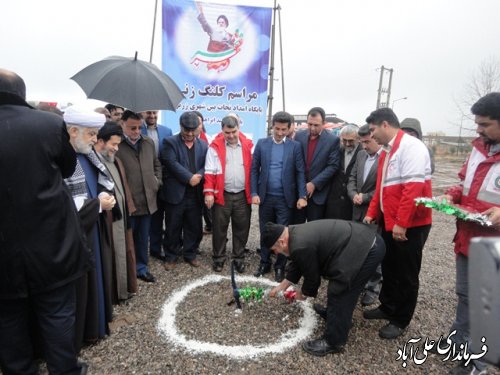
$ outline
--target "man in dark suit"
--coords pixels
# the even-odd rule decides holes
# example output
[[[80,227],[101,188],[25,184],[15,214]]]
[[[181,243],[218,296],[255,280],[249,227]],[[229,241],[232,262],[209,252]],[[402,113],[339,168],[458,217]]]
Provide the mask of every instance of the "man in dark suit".
[[[254,151],[251,172],[251,187],[252,203],[259,206],[259,222],[261,233],[261,258],[259,267],[255,274],[256,278],[271,271],[270,249],[262,242],[262,233],[266,222],[273,222],[284,225],[288,225],[293,208],[301,209],[307,206],[307,198],[305,185],[304,162],[300,144],[286,137],[293,121],[291,115],[286,112],[278,112],[272,117],[273,136],[259,140]],[[283,254],[279,254],[274,265],[275,273],[275,280],[279,282],[283,281],[286,258]]]
[[[165,200],[162,195],[163,189],[159,189],[157,197],[157,211],[152,214],[149,238],[149,247],[150,255],[161,260],[165,260],[164,255],[162,255],[163,231],[163,227],[165,216]],[[160,159],[160,154],[163,148],[163,139],[172,136],[172,132],[170,128],[166,126],[157,123],[158,115],[158,111],[150,111],[140,112],[145,122],[141,128],[141,134],[152,139],[154,143],[157,156]]]
[[[308,130],[296,133],[295,138],[301,145],[305,162],[306,188],[308,199],[306,210],[296,210],[294,213],[294,223],[300,223],[316,220],[324,218],[326,202],[331,183],[331,178],[337,171],[340,165],[339,138],[327,131],[323,129],[325,122],[325,111],[319,107],[314,107],[309,112],[307,118]]]
[[[358,126],[354,124],[347,124],[340,130],[340,140],[341,144],[340,151],[340,167],[333,177],[330,188],[326,204],[326,209],[325,218],[334,219],[351,220],[352,216],[353,205],[347,194],[347,185],[350,174],[355,163],[357,155],[360,150],[358,135]]]
[[[319,220],[314,222],[286,227],[278,224],[267,223],[263,235],[265,244],[277,254],[282,254],[288,257],[289,261],[286,278],[270,292],[270,297],[275,297],[280,291],[284,291],[293,284],[297,284],[302,277],[304,278],[301,289],[296,291],[296,300],[302,300],[306,297],[316,297],[322,278],[328,280],[327,307],[315,310],[326,320],[325,332],[322,338],[303,343],[303,348],[307,353],[317,356],[342,352],[347,341],[352,322],[352,317],[360,292],[377,265],[383,258],[385,251],[385,244],[381,237],[362,224],[340,220]]]
[[[76,298],[75,281],[87,273],[91,266],[90,252],[84,240],[81,225],[70,194],[62,179],[72,175],[76,165],[76,154],[69,141],[69,136],[62,118],[54,114],[35,110],[25,102],[26,87],[23,80],[15,73],[0,68],[0,129],[8,141],[0,143],[0,168],[2,175],[0,182],[0,307],[0,369],[4,374],[23,373],[39,373],[33,352],[34,332],[30,327],[31,313],[36,317],[37,329],[41,336],[41,347],[50,373],[80,374],[86,372],[86,365],[78,365],[75,344],[75,302]]]
[[[368,125],[363,125],[358,131],[360,146],[364,150],[358,153],[349,177],[347,187],[347,193],[353,205],[353,211],[352,220],[362,222],[366,214],[367,209],[375,191],[376,185],[378,161],[379,152],[382,147],[372,138]]]
[[[381,147],[371,136],[371,132],[367,124],[359,128],[358,134],[360,141],[360,145],[364,149],[357,154],[356,161],[349,177],[349,181],[347,185],[347,193],[353,205],[353,209],[352,220],[359,222],[363,221],[376,188],[378,161]],[[382,277],[381,265],[379,264],[375,272],[365,286],[365,292],[361,300],[361,305],[366,306],[373,304],[377,299],[380,292]],[[377,228],[374,224],[374,232]]]
[[[202,233],[203,183],[205,159],[208,145],[196,137],[196,131],[199,125],[198,116],[193,112],[185,112],[180,117],[180,133],[176,136],[165,138],[163,142],[163,149],[161,153],[161,158],[164,174],[163,195],[166,202],[166,231],[164,243],[164,248],[166,260],[165,269],[169,271],[175,269],[177,259],[181,254],[181,234],[183,239],[182,252],[185,261],[194,267],[199,267],[199,262],[196,258],[196,249],[198,240]]]

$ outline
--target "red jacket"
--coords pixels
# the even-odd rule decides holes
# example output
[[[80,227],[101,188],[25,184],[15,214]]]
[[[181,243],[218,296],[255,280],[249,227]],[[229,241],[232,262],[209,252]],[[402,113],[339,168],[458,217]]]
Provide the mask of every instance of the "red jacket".
[[[205,169],[204,195],[212,195],[215,197],[214,202],[215,204],[224,205],[225,166],[226,160],[226,143],[222,133],[219,133],[210,145],[206,160]],[[242,147],[243,159],[243,163],[245,174],[245,193],[248,204],[251,204],[250,181],[250,173],[252,158],[251,152],[253,145],[252,141],[248,139],[240,130],[239,135],[239,140]],[[216,158],[212,158],[213,152],[215,150]]]
[[[458,204],[468,211],[476,213],[482,212],[494,206],[500,208],[500,152],[488,157],[489,148],[480,137],[472,141],[473,147],[471,153],[458,174],[461,181],[460,185],[452,187],[444,193],[453,196],[453,203]],[[500,232],[492,227],[485,227],[478,224],[457,219],[457,231],[454,238],[455,248],[455,253],[468,256],[469,243],[471,238],[482,236],[488,237],[493,236],[499,236]]]
[[[426,146],[418,139],[406,134],[400,130],[397,134],[392,148],[388,156],[387,172],[383,183],[381,180],[387,152],[382,150],[378,164],[376,190],[369,207],[366,216],[373,218],[379,222],[383,214],[386,230],[391,232],[395,224],[405,228],[416,227],[431,224],[432,220],[431,209],[416,205],[414,199],[420,197],[432,197],[431,174],[431,166],[429,154]],[[383,213],[381,209],[380,193],[382,189],[382,195]]]

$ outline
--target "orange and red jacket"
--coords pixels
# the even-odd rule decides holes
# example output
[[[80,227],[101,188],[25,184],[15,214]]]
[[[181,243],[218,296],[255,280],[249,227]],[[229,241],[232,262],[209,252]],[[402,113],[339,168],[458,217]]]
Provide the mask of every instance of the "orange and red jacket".
[[[216,151],[218,161],[205,164],[205,176],[204,189],[203,191],[204,195],[214,195],[214,204],[225,205],[224,196],[226,152],[226,142],[221,132],[208,147]],[[239,134],[239,140],[241,144],[243,156],[243,165],[245,173],[245,193],[248,204],[251,204],[250,181],[250,173],[252,158],[251,152],[253,147],[253,142],[249,139],[240,131]],[[207,162],[209,158],[207,152]]]
[[[391,231],[395,225],[408,228],[432,224],[432,216],[431,209],[421,206],[416,207],[415,198],[424,197],[432,197],[431,168],[429,153],[426,146],[419,140],[399,130],[389,155],[384,149],[381,153],[378,165],[376,190],[368,209],[366,216],[373,218],[379,222],[383,216],[386,231]],[[388,159],[387,170],[384,181],[381,180],[386,156]],[[381,207],[381,198],[383,206],[383,213]]]
[[[490,156],[488,154],[489,148],[480,137],[472,142],[473,148],[467,160],[462,167],[458,175],[461,181],[460,185],[449,188],[445,193],[453,197],[453,202],[468,211],[475,213],[480,213],[492,207],[500,207],[500,152]],[[456,219],[457,231],[454,238],[455,247],[454,250],[456,254],[461,254],[468,256],[469,243],[471,238],[482,236],[487,237],[496,236],[500,236],[500,232],[492,227],[487,227],[473,222]]]

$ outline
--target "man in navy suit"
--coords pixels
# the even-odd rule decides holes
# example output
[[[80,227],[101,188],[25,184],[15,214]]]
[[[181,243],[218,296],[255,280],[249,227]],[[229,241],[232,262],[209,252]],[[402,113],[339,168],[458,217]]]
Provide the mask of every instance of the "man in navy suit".
[[[251,186],[252,204],[259,205],[259,221],[261,233],[261,239],[265,224],[271,222],[287,226],[294,207],[300,210],[307,206],[307,200],[304,170],[305,166],[300,144],[286,137],[293,121],[292,116],[286,112],[277,112],[272,118],[273,136],[259,140],[254,151],[251,172]],[[254,275],[258,277],[269,272],[271,268],[270,249],[261,241],[261,259],[259,267]],[[274,265],[275,273],[275,280],[279,282],[283,281],[286,256],[279,254]]]
[[[180,118],[180,133],[174,136],[163,139],[163,149],[161,153],[161,161],[164,169],[163,180],[163,194],[166,204],[166,233],[164,243],[164,248],[166,260],[165,266],[166,270],[173,270],[176,266],[176,260],[181,254],[181,234],[183,238],[183,249],[182,256],[191,266],[196,267],[200,265],[196,257],[197,240],[202,234],[203,183],[205,159],[208,145],[196,137],[196,131],[198,127],[198,116],[193,112],[184,112]]]
[[[303,223],[324,218],[326,202],[330,187],[332,178],[339,168],[340,164],[340,143],[338,137],[323,129],[325,122],[325,111],[319,107],[314,107],[308,113],[307,120],[308,130],[299,132],[295,135],[295,140],[301,144],[305,163],[306,187],[308,202],[306,210],[298,211],[294,212],[294,223]]]
[[[150,255],[158,259],[164,260],[164,257],[161,253],[161,248],[163,241],[163,224],[165,217],[165,201],[162,195],[163,189],[160,189],[157,196],[157,211],[152,216],[151,221],[149,241],[150,251]],[[144,120],[143,126],[141,128],[141,134],[149,137],[154,141],[157,157],[160,158],[160,153],[163,148],[163,139],[172,136],[172,132],[170,128],[157,123],[158,117],[158,111],[146,111],[140,113]]]

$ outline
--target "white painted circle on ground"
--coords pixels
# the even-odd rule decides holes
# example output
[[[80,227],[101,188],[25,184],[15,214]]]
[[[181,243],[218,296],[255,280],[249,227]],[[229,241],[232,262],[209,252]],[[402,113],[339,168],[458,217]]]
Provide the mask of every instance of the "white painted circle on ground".
[[[311,302],[305,301],[299,301],[297,302],[303,311],[303,315],[299,321],[299,326],[282,334],[280,338],[275,342],[265,345],[259,344],[259,346],[247,345],[239,345],[229,346],[189,339],[178,331],[175,323],[176,319],[176,311],[178,306],[192,290],[210,283],[215,283],[224,280],[230,280],[228,276],[209,275],[203,278],[195,280],[173,293],[163,306],[162,313],[157,326],[160,333],[176,346],[182,347],[186,350],[193,353],[210,353],[239,359],[250,358],[261,354],[280,353],[287,349],[295,346],[300,342],[311,336],[317,324],[317,317],[312,307]],[[249,276],[238,276],[237,281],[249,282],[271,286],[277,285],[276,283],[268,279]]]

